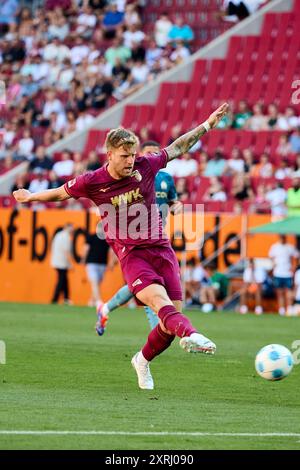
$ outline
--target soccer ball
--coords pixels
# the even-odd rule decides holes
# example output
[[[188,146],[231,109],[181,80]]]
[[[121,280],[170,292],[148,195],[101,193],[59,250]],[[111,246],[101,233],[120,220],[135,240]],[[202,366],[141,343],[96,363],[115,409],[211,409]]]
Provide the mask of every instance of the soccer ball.
[[[273,381],[282,379],[289,375],[293,367],[293,357],[290,351],[284,346],[277,344],[271,344],[264,347],[257,353],[255,361],[255,368],[258,374],[264,379]]]

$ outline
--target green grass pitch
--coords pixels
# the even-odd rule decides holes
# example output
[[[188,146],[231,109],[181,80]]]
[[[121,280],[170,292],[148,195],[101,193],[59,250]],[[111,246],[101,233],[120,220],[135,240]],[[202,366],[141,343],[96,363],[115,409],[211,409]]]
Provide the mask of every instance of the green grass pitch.
[[[256,375],[254,368],[255,354],[261,347],[270,343],[285,344],[289,349],[294,340],[300,339],[300,319],[267,315],[260,317],[230,313],[201,314],[195,311],[187,312],[198,329],[217,343],[218,350],[214,357],[187,353],[179,349],[178,338],[167,351],[153,361],[151,368],[155,383],[155,391],[138,390],[136,375],[130,363],[131,356],[142,346],[149,331],[146,317],[142,309],[133,310],[123,309],[112,313],[105,336],[99,338],[94,332],[95,315],[91,308],[0,303],[0,339],[6,343],[7,359],[5,366],[0,364],[0,449],[163,449],[300,449],[300,366],[295,366],[290,376],[279,382],[267,382]],[[75,431],[79,434],[8,434],[4,431]],[[260,433],[279,433],[278,436],[265,436]],[[101,432],[93,435],[83,433],[91,431]],[[192,433],[211,433],[206,436]]]

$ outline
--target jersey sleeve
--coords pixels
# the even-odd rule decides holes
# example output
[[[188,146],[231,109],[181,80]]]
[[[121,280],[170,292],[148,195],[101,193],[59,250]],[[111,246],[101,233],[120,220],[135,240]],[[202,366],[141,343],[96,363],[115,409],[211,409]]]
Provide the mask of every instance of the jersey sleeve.
[[[87,174],[83,174],[83,175],[78,176],[70,180],[64,184],[64,188],[69,195],[74,198],[77,199],[81,197],[85,197],[88,198],[87,185],[86,186],[87,178]]]
[[[169,178],[169,185],[170,183],[168,194],[168,200],[170,201],[174,201],[178,199],[177,193],[174,180],[171,175]]]
[[[148,164],[149,164],[154,175],[156,175],[160,169],[165,168],[167,164],[168,160],[168,155],[166,150],[162,149],[159,153],[149,153],[144,156],[146,157]]]

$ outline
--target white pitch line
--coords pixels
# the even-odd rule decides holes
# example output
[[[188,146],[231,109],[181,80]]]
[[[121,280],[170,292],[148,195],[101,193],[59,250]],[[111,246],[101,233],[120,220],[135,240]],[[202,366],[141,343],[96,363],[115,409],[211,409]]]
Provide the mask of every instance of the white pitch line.
[[[254,433],[246,432],[242,433],[218,432],[170,432],[166,431],[158,432],[153,431],[145,432],[108,431],[79,431],[39,430],[0,430],[0,435],[84,435],[90,436],[95,435],[105,435],[128,436],[183,436],[192,437],[190,436],[199,437],[273,437],[300,437],[300,433]]]

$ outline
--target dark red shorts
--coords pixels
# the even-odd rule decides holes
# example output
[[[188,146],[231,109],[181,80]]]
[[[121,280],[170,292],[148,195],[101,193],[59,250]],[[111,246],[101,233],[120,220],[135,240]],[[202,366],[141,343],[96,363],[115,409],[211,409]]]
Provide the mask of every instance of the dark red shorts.
[[[164,286],[171,300],[182,300],[182,293],[180,277],[180,271],[177,258],[172,248],[167,246],[158,247],[157,246],[146,248],[134,248],[121,262],[121,267],[126,281],[131,292],[135,295],[144,288],[155,283]]]

